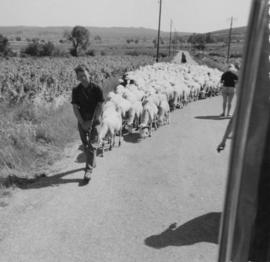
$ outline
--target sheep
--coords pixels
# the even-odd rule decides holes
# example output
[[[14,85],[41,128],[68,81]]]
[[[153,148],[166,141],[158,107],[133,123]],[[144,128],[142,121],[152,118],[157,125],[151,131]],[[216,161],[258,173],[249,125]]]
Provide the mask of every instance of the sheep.
[[[146,96],[143,102],[143,108],[141,124],[140,124],[139,128],[141,136],[145,138],[148,135],[150,138],[152,135],[152,128],[153,124],[156,130],[157,129],[157,125],[156,121],[158,112],[158,108],[157,107],[153,101],[151,95],[147,97]]]
[[[158,109],[158,124],[161,125],[169,124],[170,122],[170,107],[167,99],[166,94],[160,94],[160,101],[161,99]]]
[[[98,134],[98,142],[102,149],[102,157],[104,154],[105,139],[107,136],[109,143],[109,150],[113,150],[112,149],[115,145],[115,139],[116,133],[119,133],[119,141],[118,145],[121,146],[122,128],[122,119],[120,110],[116,107],[114,103],[110,101],[108,101],[104,104],[103,111],[101,121],[101,123]]]
[[[131,133],[132,133],[132,129],[133,127],[138,128],[140,121],[143,110],[143,107],[141,101],[135,101],[131,106],[130,110],[128,112],[128,118],[127,122],[128,132]]]
[[[119,94],[116,94],[112,92],[109,92],[107,96],[107,98],[110,102],[111,101],[120,109],[123,120],[126,116],[128,111],[130,110],[131,106],[131,102],[128,100],[124,98]]]

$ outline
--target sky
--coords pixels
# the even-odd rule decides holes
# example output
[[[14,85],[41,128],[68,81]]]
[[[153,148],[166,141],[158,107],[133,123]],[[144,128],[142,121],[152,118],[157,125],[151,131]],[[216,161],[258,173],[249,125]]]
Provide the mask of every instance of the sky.
[[[16,26],[20,25],[29,26],[76,26],[74,25],[105,27],[141,27],[157,29],[158,25],[159,0],[58,0],[0,0],[0,26]],[[170,22],[172,19],[172,30],[180,32],[192,32],[203,33],[228,28],[230,24],[230,17],[234,17],[233,24],[234,27],[243,26],[247,25],[252,0],[162,0],[161,31],[170,31]]]

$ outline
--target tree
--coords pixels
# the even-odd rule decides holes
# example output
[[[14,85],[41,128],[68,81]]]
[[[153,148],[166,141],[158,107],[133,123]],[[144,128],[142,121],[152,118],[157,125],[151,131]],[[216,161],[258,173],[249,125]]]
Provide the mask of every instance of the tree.
[[[206,44],[207,43],[214,43],[215,41],[215,40],[211,34],[212,33],[207,33],[205,37]]]
[[[205,35],[203,34],[197,34],[193,33],[195,34],[190,35],[188,39],[188,42],[192,44],[193,44],[194,47],[201,50],[205,49]]]
[[[72,42],[72,47],[70,51],[71,55],[76,56],[77,58],[79,50],[86,50],[88,46],[91,43],[89,42],[90,34],[89,32],[85,27],[81,26],[75,26],[70,33],[66,32],[65,34],[65,38],[70,41]]]

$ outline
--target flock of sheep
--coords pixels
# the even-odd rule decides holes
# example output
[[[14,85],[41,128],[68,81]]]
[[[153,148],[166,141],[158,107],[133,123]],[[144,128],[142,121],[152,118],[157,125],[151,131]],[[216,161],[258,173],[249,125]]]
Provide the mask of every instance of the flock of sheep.
[[[129,72],[124,75],[123,79],[119,79],[119,85],[115,88],[114,92],[110,92],[107,96],[103,111],[99,134],[99,145],[102,149],[102,155],[103,155],[105,143],[108,142],[110,150],[115,144],[115,137],[119,134],[119,147],[121,144],[122,131],[125,130],[131,134],[137,130],[142,138],[152,135],[152,128],[156,129],[160,126],[165,125],[170,123],[170,112],[178,108],[182,108],[190,102],[219,94],[221,71],[204,66],[187,64],[165,63],[155,63],[157,64],[141,67],[135,71]]]

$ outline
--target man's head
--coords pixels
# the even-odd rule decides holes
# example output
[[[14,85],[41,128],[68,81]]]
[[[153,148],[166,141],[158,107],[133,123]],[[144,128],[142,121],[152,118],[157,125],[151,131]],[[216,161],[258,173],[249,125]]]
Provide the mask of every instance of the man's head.
[[[81,82],[84,86],[87,86],[89,84],[90,80],[90,76],[89,71],[86,65],[82,64],[81,64],[77,66],[74,70],[76,74],[77,78],[77,80]]]
[[[237,71],[234,65],[233,64],[229,64],[228,66],[228,70],[233,72]]]

